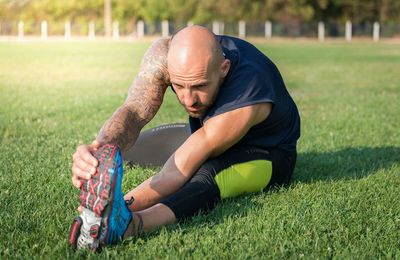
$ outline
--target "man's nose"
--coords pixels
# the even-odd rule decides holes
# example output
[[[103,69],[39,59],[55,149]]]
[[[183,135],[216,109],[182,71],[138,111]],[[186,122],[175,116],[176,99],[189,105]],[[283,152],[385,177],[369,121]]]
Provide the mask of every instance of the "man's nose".
[[[189,91],[186,92],[184,98],[184,102],[186,107],[193,107],[197,102],[197,96],[193,92],[189,90]]]

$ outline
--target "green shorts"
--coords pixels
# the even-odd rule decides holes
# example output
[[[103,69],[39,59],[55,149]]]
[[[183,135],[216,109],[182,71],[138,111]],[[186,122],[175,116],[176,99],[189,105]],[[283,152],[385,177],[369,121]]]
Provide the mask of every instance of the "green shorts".
[[[265,149],[249,146],[234,146],[216,158],[212,158],[206,161],[186,184],[180,190],[160,202],[172,209],[178,221],[195,215],[199,212],[210,211],[222,199],[236,196],[247,193],[260,191],[272,185],[280,185],[288,183],[293,172],[296,161],[296,152],[289,152],[280,148]]]

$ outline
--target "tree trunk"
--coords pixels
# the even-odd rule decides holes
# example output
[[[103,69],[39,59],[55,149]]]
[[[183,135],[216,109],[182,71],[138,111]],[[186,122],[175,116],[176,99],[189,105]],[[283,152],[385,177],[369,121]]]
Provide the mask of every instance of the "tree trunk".
[[[111,12],[111,0],[104,0],[104,17],[105,35],[107,37],[111,37],[111,25],[112,21]]]

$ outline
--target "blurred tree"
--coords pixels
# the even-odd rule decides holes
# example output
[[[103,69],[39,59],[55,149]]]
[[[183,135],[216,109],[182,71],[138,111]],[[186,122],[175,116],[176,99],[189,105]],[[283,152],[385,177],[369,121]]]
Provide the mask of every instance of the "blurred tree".
[[[197,6],[198,5],[200,1],[196,0],[167,0],[168,4],[168,8],[170,9],[171,20],[175,21],[179,23],[185,23],[189,21],[190,20],[192,20],[195,14]]]
[[[100,26],[104,25],[105,5],[106,1],[111,1],[111,11],[113,19],[119,21],[120,25],[133,27],[137,20],[142,19],[148,22],[158,22],[165,19],[179,23],[185,23],[190,20],[202,25],[217,20],[227,22],[235,22],[239,20],[244,20],[255,23],[269,20],[292,24],[312,21],[343,22],[349,19],[356,23],[362,23],[378,21],[385,23],[391,23],[400,22],[400,0],[200,0],[83,0],[0,0],[0,21],[17,21],[21,19],[25,21],[26,28],[45,19],[51,23],[63,23],[66,19],[82,27],[87,26],[88,21],[93,20]]]
[[[142,13],[144,20],[148,22],[152,22],[159,21],[167,19],[167,20],[172,18],[171,7],[168,2],[169,1],[163,0],[165,1],[153,0],[145,0],[147,1],[143,1],[143,3],[141,7],[142,9]]]
[[[381,22],[395,22],[399,23],[400,21],[400,1],[398,0],[375,0],[374,2],[374,6],[376,11],[375,15],[375,19]]]
[[[283,1],[279,1],[278,6],[276,17],[277,20],[282,20],[287,22],[291,21],[291,20],[296,22],[303,21],[311,21],[314,16],[314,11],[313,7],[309,4],[307,0],[281,0]]]
[[[196,7],[195,12],[193,19],[194,22],[198,24],[203,24],[212,21],[216,19],[217,15],[216,16],[217,10],[216,1],[214,0],[201,0],[203,1],[199,1]]]
[[[104,19],[105,35],[108,37],[112,36],[111,35],[111,27],[112,19],[111,0],[104,0]]]

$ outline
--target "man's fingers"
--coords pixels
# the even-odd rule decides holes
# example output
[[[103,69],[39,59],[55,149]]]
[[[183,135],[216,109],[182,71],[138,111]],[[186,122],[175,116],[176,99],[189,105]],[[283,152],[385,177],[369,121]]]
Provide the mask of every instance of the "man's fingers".
[[[72,181],[73,185],[77,188],[80,188],[82,184],[81,180],[76,176],[72,176]]]
[[[101,144],[96,140],[94,140],[91,145],[92,148],[96,150],[97,149],[99,148]]]
[[[97,159],[92,155],[92,151],[96,150],[100,145],[96,140],[90,145],[82,145],[78,146],[75,152],[72,157],[73,161],[72,168],[72,182],[75,187],[80,188],[82,184],[82,180],[86,179],[90,179],[93,174],[95,174],[98,163]]]
[[[79,213],[82,213],[83,209],[82,205],[81,207],[80,205],[77,209]]]
[[[82,160],[86,162],[88,164],[94,167],[95,167],[98,165],[98,161],[97,160],[92,154],[90,150],[89,146],[83,145],[85,146],[79,146],[77,150],[77,152],[80,154],[77,156],[77,160],[81,159]]]
[[[92,154],[100,147],[100,143],[96,140],[95,139],[89,147],[89,149]],[[96,167],[98,164],[98,162],[96,158],[95,161],[93,161],[94,164],[92,165]]]
[[[76,166],[74,167],[79,168],[82,172],[87,173],[91,175],[95,174],[96,170],[96,167],[93,166],[86,163],[85,161],[81,160],[75,160],[73,166]]]
[[[73,154],[72,159],[74,161],[76,161],[79,157],[79,152],[77,151]]]
[[[83,170],[75,165],[73,165],[72,168],[72,173],[74,177],[82,179],[89,179],[91,178],[91,174],[88,172]]]

